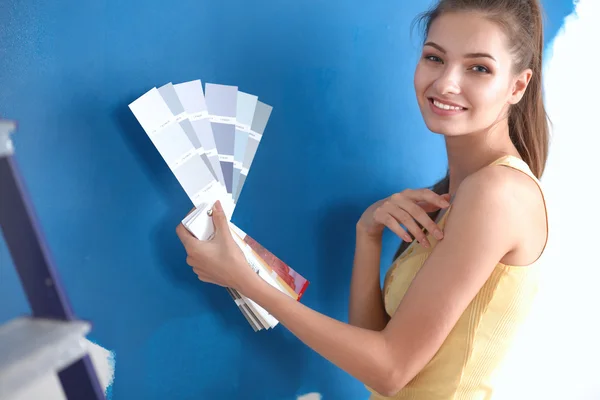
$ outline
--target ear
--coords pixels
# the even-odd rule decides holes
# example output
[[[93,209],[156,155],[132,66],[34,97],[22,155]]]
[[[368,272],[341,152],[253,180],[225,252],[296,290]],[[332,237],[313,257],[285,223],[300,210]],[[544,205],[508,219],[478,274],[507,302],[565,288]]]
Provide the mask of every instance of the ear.
[[[521,100],[525,93],[532,76],[532,69],[526,69],[518,75],[516,77],[512,90],[511,95],[509,98],[509,104],[517,104]]]

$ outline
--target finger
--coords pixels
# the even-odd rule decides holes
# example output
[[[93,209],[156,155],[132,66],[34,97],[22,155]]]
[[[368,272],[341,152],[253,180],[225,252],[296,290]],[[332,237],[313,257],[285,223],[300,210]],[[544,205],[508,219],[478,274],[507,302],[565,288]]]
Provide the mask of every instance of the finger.
[[[426,230],[432,234],[440,241],[443,237],[443,233],[439,227],[431,218],[427,213],[437,210],[441,208],[447,208],[451,204],[445,199],[450,197],[447,195],[439,195],[428,189],[424,189],[416,191],[408,190],[404,192],[405,196],[400,195],[400,196],[393,197],[393,202],[413,216]],[[431,205],[428,207],[422,207],[423,202]],[[420,204],[416,204],[413,200],[417,200]]]
[[[213,222],[215,226],[215,235],[220,235],[218,236],[230,234],[229,226],[229,222],[221,204],[220,200],[217,200],[214,205],[212,211],[212,216]]]
[[[184,227],[182,223],[179,223],[176,228],[176,233],[182,243],[186,249],[194,243],[198,241],[195,236]]]
[[[399,222],[392,215],[388,214],[387,215],[382,223],[399,237],[406,242],[410,243],[413,239],[401,226]]]
[[[400,221],[407,229],[419,243],[426,247],[430,247],[431,245],[424,232],[422,228],[417,224],[415,220],[410,214],[403,210],[400,210]]]
[[[435,205],[425,201],[418,201],[420,202],[415,203],[427,213],[431,213],[437,211],[441,209],[442,208],[437,205]]]
[[[447,203],[442,202],[431,202],[431,200],[423,200],[422,197],[424,196],[419,196],[412,193],[413,192],[409,190],[401,193],[397,193],[391,196],[390,199],[393,202],[401,206],[409,203],[416,204],[421,208],[427,213],[433,212],[445,207]]]
[[[406,211],[394,205],[390,209],[390,214],[402,224],[407,228],[407,229],[419,243],[426,247],[430,247],[431,246],[425,234],[421,228],[417,224],[412,216]]]
[[[204,269],[200,268],[196,266],[195,265],[192,269],[194,273],[200,277],[204,278],[208,278],[208,276]]]
[[[386,204],[387,209],[390,214],[404,225],[413,236],[421,243],[426,246],[430,245],[430,244],[422,228],[417,225],[415,221],[416,219],[425,229],[430,230],[439,241],[442,238],[441,231],[437,225],[431,219],[424,210],[407,197],[401,195],[399,196],[393,196],[392,201]]]
[[[449,207],[449,200],[450,199],[436,193],[429,189],[425,189],[413,190],[408,189],[403,192],[403,194],[414,202],[424,201],[432,205],[436,205],[440,208],[445,208]]]
[[[414,203],[406,202],[407,203],[402,205],[403,209],[411,215],[415,220],[438,240],[443,239],[443,233],[439,226],[432,219],[426,212],[426,211]]]
[[[215,283],[209,279],[206,275],[197,275],[198,279],[203,282],[208,283]]]
[[[218,284],[217,281],[216,281],[210,276],[204,273],[197,273],[197,276],[200,281],[211,284]],[[221,287],[222,285],[219,284]]]
[[[390,201],[386,201],[381,204],[381,206],[375,210],[373,217],[376,222],[383,225],[389,229],[393,232],[399,237],[403,240],[407,242],[412,242],[412,238],[401,226],[397,218],[396,218],[391,214],[391,210],[396,207],[388,202]]]

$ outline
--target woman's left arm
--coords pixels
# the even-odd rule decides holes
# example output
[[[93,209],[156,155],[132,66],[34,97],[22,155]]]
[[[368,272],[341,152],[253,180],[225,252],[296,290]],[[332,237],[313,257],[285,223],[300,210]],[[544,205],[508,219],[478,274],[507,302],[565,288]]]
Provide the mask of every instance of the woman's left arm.
[[[240,289],[242,293],[265,309],[304,343],[336,365],[378,392],[385,391],[390,378],[389,373],[394,369],[386,361],[391,361],[385,338],[382,332],[358,327],[339,321],[317,312],[279,291],[261,279],[251,281]]]
[[[514,248],[516,241],[512,233],[518,221],[511,220],[514,195],[502,182],[486,172],[472,176],[463,182],[447,220],[443,240],[439,242],[413,281],[389,323],[383,331],[374,331],[353,326],[333,319],[315,311],[275,289],[254,274],[241,274],[251,269],[240,265],[246,261],[223,260],[226,254],[231,254],[233,249],[223,250],[217,255],[216,250],[226,238],[220,237],[210,250],[207,243],[183,241],[189,254],[200,248],[196,257],[188,260],[201,280],[234,287],[264,308],[304,343],[324,357],[380,394],[390,396],[396,393],[422,369],[437,351],[462,313],[487,279],[499,260]],[[240,266],[238,276],[228,266],[233,264]]]

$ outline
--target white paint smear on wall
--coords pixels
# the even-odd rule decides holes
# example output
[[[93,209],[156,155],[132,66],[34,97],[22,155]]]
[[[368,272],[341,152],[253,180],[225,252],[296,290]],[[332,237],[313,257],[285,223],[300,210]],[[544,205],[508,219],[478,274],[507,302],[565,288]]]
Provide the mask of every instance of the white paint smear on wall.
[[[322,398],[322,396],[318,393],[310,393],[297,397],[297,400],[321,400]]]
[[[495,399],[519,400],[524,399],[600,399],[600,325],[598,321],[600,298],[600,259],[596,251],[600,246],[597,233],[600,228],[600,212],[596,201],[598,197],[600,136],[598,97],[600,93],[600,79],[597,68],[597,41],[600,37],[600,0],[582,0],[577,2],[575,12],[567,18],[546,56],[544,83],[547,110],[553,125],[550,155],[546,172],[542,180],[548,202],[551,232],[546,253],[542,259],[543,277],[542,287],[533,313],[509,357],[506,370],[500,378],[506,385]]]
[[[57,374],[49,374],[40,378],[31,385],[23,389],[15,396],[10,400],[30,400],[34,399],[55,400],[67,400],[59,380]],[[86,339],[86,344],[89,350],[89,355],[96,370],[99,381],[105,393],[114,380],[115,362],[114,353]]]

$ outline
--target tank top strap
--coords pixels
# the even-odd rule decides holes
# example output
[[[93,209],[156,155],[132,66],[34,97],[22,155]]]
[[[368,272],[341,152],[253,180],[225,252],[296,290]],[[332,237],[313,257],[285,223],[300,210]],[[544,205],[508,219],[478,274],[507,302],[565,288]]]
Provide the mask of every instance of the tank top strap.
[[[534,180],[541,190],[541,184],[536,176],[535,176],[526,162],[519,158],[511,155],[507,155],[500,158],[491,163],[490,166],[496,165],[500,165],[509,167],[520,171],[524,173]]]

